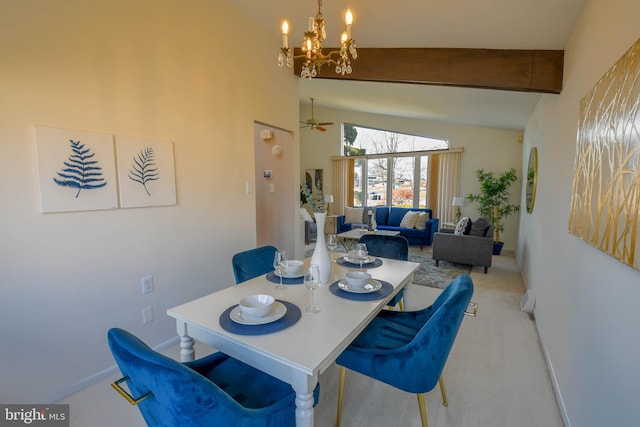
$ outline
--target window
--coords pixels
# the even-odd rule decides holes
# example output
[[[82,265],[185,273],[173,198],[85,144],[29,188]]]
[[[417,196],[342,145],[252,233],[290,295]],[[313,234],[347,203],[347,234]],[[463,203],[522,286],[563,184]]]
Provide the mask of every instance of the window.
[[[344,145],[344,156],[354,155],[358,156],[375,154],[398,153],[409,153],[421,151],[444,150],[449,149],[449,144],[447,140],[413,135],[378,129],[369,128],[346,123],[343,125]]]
[[[375,206],[428,207],[429,183],[429,151],[449,149],[449,144],[446,140],[424,137],[377,129],[373,129],[344,123],[344,155],[355,156],[353,160],[352,201],[353,206]]]

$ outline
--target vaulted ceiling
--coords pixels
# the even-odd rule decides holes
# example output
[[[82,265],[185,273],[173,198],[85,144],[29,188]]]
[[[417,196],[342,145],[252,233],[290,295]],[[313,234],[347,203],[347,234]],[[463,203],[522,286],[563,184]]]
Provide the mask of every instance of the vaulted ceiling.
[[[376,0],[322,0],[322,9],[327,25],[327,46],[337,46],[343,27],[344,12],[349,7],[354,13],[353,36],[359,48],[447,48],[563,50],[587,0],[418,0],[399,2]],[[314,96],[316,106],[449,122],[518,130],[523,129],[541,95],[537,93],[475,88],[395,83],[361,82],[320,79],[300,79],[300,100],[302,104],[310,103],[309,98]],[[281,21],[286,18],[290,24],[290,44],[299,45],[310,15],[315,16],[318,4],[317,0],[274,0],[257,2],[253,0],[226,0],[256,21],[256,23],[273,32],[277,44]],[[277,53],[280,45],[274,44],[274,67]],[[355,70],[358,66],[357,59],[353,64]],[[326,69],[325,74],[334,72]]]

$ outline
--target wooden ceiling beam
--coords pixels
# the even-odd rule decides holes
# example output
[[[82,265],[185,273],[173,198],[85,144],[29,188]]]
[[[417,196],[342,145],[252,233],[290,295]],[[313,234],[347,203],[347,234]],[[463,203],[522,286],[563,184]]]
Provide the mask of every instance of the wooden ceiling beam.
[[[430,48],[358,48],[358,58],[352,62],[353,72],[349,75],[342,76],[334,72],[334,66],[325,66],[317,78],[382,82],[468,87],[516,91],[551,93],[561,93],[563,78],[564,50],[514,50],[492,49]],[[299,76],[304,59],[295,59],[294,72]],[[295,55],[303,54],[299,49],[295,49]],[[338,48],[325,48],[324,53]]]

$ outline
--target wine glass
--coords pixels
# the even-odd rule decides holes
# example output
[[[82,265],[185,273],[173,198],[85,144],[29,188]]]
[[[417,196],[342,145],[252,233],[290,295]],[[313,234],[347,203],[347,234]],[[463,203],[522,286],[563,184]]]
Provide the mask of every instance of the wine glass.
[[[286,256],[286,252],[283,250],[277,250],[274,256],[273,264],[275,271],[276,275],[278,275],[280,279],[280,283],[276,287],[276,289],[283,289],[287,288],[283,285],[283,281],[282,277],[287,260]]]
[[[315,264],[311,264],[308,269],[304,277],[304,284],[306,288],[310,290],[310,307],[305,308],[305,312],[312,314],[319,313],[321,308],[315,305],[314,298],[314,291],[319,287],[320,283],[320,278],[319,267]]]
[[[330,251],[331,255],[331,261],[334,262],[333,255],[334,252],[337,247],[337,238],[336,234],[329,234],[327,237],[327,246]]]
[[[360,268],[362,271],[363,267],[363,263],[365,259],[366,259],[368,254],[367,247],[365,243],[357,243],[356,248],[356,252],[358,259],[360,263]]]

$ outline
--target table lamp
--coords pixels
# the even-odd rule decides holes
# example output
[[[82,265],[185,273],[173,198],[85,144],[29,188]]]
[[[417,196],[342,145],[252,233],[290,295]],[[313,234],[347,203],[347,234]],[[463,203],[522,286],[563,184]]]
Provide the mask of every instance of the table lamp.
[[[460,206],[461,207],[465,205],[465,197],[455,196],[453,198],[452,206],[456,207],[456,223],[460,220],[461,214]]]
[[[329,213],[330,209],[330,204],[334,202],[334,200],[333,195],[329,194],[328,195],[324,195],[324,202],[326,203],[327,209],[327,213]]]

